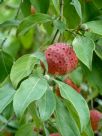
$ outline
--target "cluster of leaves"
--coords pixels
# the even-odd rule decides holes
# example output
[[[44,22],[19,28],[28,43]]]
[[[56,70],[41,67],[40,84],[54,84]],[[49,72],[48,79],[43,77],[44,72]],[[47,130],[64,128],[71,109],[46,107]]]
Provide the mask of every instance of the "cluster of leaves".
[[[30,0],[0,0],[0,136],[5,136],[10,134],[18,136],[24,136],[28,134],[30,136],[40,135],[44,135],[48,136],[52,132],[59,132],[63,136],[92,136],[94,135],[92,130],[90,124],[89,108],[96,108],[102,111],[102,77],[102,30],[102,2],[99,0]],[[47,70],[48,68],[44,54],[42,53],[46,48],[46,47],[54,42],[59,42],[71,43],[75,52],[80,62],[78,68],[71,73],[69,73],[63,76],[55,77],[57,76],[48,75]],[[83,97],[74,90],[74,89],[60,81],[66,77],[70,77],[77,85],[81,86],[82,92]],[[55,84],[59,86],[62,99],[56,96],[54,88]],[[42,61],[46,68],[44,72],[40,65],[40,61]],[[31,12],[31,6],[35,7],[35,12],[33,15]],[[102,135],[100,131],[98,134]]]

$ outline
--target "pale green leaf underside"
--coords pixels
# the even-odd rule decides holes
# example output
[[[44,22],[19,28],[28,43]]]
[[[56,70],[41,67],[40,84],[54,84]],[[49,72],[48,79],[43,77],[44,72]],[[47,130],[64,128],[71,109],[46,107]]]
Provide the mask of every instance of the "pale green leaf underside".
[[[54,94],[51,90],[47,90],[43,97],[42,97],[38,102],[39,111],[41,119],[45,121],[48,120],[54,111],[56,106],[56,102]]]
[[[14,112],[15,110],[16,115],[21,117],[26,109],[29,105],[30,103],[41,98],[43,96],[47,89],[47,81],[43,78],[35,77],[31,77],[29,78],[21,83],[21,84],[14,97],[13,102]]]
[[[84,24],[82,26],[88,29],[89,29],[89,31],[97,34],[102,35],[102,20],[98,20],[94,21],[91,21]]]
[[[12,67],[10,75],[10,78],[14,87],[17,88],[18,84],[21,80],[29,75],[32,71],[34,67],[35,61],[35,59],[33,55],[28,54],[26,55],[25,55],[21,57],[16,61]]]
[[[92,69],[92,64],[93,52],[95,49],[95,44],[92,39],[91,39],[87,37],[78,36],[73,40],[73,44],[72,42],[74,50],[76,54],[80,61],[82,61],[82,63],[86,65],[89,69]]]
[[[8,84],[6,85],[1,88],[0,89],[0,113],[5,109],[8,104],[10,104],[13,99],[14,93],[15,95],[15,90],[12,88],[10,84]]]
[[[55,116],[56,114],[55,118],[56,116],[56,124],[58,129],[62,136],[80,136],[80,133],[75,121],[73,119],[70,113],[65,107],[63,103],[59,100],[57,99],[56,109],[55,114],[56,112]]]
[[[70,102],[74,109],[74,113],[75,111],[79,119],[80,128],[81,132],[85,129],[88,124],[90,119],[89,114],[89,110],[86,102],[82,96],[76,92],[73,88],[68,85],[66,85],[66,84],[59,81],[57,81],[55,82],[59,85],[61,96],[66,99]]]

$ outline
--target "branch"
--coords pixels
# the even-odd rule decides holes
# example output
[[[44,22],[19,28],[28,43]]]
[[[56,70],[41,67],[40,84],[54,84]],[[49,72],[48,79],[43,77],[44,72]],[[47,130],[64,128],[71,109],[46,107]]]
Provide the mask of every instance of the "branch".
[[[60,0],[60,13],[59,17],[60,15],[59,20],[62,21],[63,21],[63,12],[64,4],[64,0]],[[50,42],[53,43],[54,42],[59,33],[59,29],[57,29],[54,36],[52,41]]]
[[[64,4],[64,0],[60,0],[60,19],[62,22],[63,18],[63,14]]]

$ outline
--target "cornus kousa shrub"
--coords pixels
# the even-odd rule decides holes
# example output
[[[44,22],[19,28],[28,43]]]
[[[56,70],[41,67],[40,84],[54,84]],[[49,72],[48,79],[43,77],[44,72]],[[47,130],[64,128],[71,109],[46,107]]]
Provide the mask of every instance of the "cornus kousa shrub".
[[[102,136],[102,4],[101,0],[1,0],[0,3],[0,136],[75,136]]]

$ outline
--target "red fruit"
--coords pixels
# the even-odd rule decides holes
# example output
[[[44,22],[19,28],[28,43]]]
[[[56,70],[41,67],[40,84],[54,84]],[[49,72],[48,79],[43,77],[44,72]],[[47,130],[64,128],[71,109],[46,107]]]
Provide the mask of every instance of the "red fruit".
[[[58,133],[52,133],[54,134],[50,134],[50,136],[60,136],[60,134]]]
[[[34,15],[36,11],[36,10],[32,5],[31,7],[31,11],[32,15]]]
[[[101,113],[98,111],[94,109],[92,110],[90,110],[90,116],[91,124],[93,131],[95,131],[99,129],[99,123],[102,118],[102,113]]]
[[[59,87],[56,87],[55,91],[56,89],[56,95],[61,97],[61,96],[60,92]]]
[[[81,89],[81,88],[76,85],[72,80],[68,79],[67,78],[64,82],[69,85],[75,90],[79,93],[80,93]]]
[[[78,63],[78,59],[72,47],[66,44],[62,43],[55,43],[57,44],[50,45],[48,49],[46,50],[45,55],[47,60],[48,66],[48,73],[58,75],[62,75],[68,73],[66,72],[70,72],[75,69]]]
[[[80,93],[81,89],[80,87],[79,87],[75,84],[74,83],[72,80],[68,79],[64,80],[64,82],[70,86],[79,93]],[[61,96],[60,93],[59,86],[58,88],[57,86],[56,91],[57,96]]]

